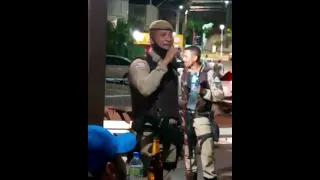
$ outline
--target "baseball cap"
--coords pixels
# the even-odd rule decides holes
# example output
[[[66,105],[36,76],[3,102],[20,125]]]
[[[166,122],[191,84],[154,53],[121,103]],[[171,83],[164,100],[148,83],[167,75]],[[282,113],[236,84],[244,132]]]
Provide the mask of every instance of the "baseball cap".
[[[94,125],[88,125],[88,172],[98,172],[102,171],[107,163],[114,158],[117,154],[121,154],[126,153],[134,149],[136,145],[136,138],[134,134],[130,133],[125,133],[115,136],[108,130],[100,126]]]

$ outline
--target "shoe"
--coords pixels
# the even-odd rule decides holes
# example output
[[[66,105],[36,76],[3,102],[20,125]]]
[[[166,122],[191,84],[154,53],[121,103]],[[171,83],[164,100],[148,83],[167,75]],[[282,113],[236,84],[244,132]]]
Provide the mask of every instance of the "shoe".
[[[197,173],[188,173],[187,176],[187,180],[197,180]]]

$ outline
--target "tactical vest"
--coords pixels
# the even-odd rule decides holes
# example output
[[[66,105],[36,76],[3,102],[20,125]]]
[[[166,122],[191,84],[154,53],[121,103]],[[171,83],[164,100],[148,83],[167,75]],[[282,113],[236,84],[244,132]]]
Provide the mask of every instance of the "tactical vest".
[[[193,149],[194,151],[197,143],[197,140],[200,141],[200,150],[205,140],[212,137],[214,141],[218,141],[219,139],[220,131],[219,133],[219,128],[217,124],[214,120],[213,114],[212,111],[212,102],[204,99],[200,96],[197,101],[197,104],[196,109],[197,113],[191,113],[188,111],[186,111],[185,116],[185,123],[188,147],[189,149],[189,156],[193,156]],[[211,125],[211,132],[206,134],[203,134],[197,137],[195,135],[193,125],[193,119],[197,116],[204,116],[208,118]],[[190,92],[191,80],[191,73],[186,70],[188,69],[184,69],[183,72],[181,81],[182,84],[182,88],[184,88],[184,92],[182,95],[182,99],[186,101],[188,100]],[[199,75],[200,93],[202,89],[209,89],[210,91],[210,86],[208,82],[208,76],[207,78],[208,71],[213,70],[207,65],[203,65],[200,70]]]
[[[163,77],[157,90],[150,95],[146,97],[141,94],[134,86],[130,85],[132,108],[132,117],[135,119],[140,117],[144,115],[167,117],[178,119],[179,117],[179,110],[178,97],[177,99],[178,93],[178,78],[174,72],[169,68],[167,73]],[[150,72],[157,68],[158,63],[152,60],[152,56],[148,53],[145,57],[138,57],[146,61],[150,68]]]
[[[182,94],[182,98],[185,100],[187,100],[190,93],[191,77],[191,73],[186,71],[188,70],[186,69],[183,70],[182,79],[182,84],[185,92]],[[210,69],[211,71],[211,68],[207,65],[203,66],[202,66],[199,73],[199,77],[200,91],[202,90],[200,89],[210,89],[210,84],[209,86],[207,74]],[[204,99],[200,97],[198,99],[196,112],[201,113],[211,112],[212,108],[212,102]]]

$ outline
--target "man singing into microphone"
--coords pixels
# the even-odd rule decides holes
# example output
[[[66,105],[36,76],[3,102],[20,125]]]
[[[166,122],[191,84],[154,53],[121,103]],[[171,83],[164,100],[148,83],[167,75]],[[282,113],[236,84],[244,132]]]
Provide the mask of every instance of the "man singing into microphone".
[[[147,168],[151,159],[151,148],[154,135],[159,136],[160,138],[160,143],[163,143],[163,152],[162,156],[163,168],[163,175],[164,179],[171,179],[170,174],[177,164],[177,148],[183,144],[183,137],[178,128],[179,109],[178,98],[178,75],[177,70],[173,62],[176,61],[175,56],[178,50],[173,45],[173,27],[169,22],[162,20],[157,20],[152,23],[149,29],[151,46],[146,56],[134,59],[131,64],[129,70],[129,83],[131,94],[133,125],[132,124],[133,130],[137,136],[137,141],[140,145],[141,157],[145,168]],[[162,127],[165,123],[166,127]],[[159,131],[160,127],[163,131]],[[178,137],[180,133],[182,137]]]

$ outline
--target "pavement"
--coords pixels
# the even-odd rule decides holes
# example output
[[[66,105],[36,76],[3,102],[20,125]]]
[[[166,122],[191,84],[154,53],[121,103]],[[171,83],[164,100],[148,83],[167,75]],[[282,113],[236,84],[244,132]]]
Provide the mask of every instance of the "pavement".
[[[218,60],[220,59],[224,61],[228,61],[229,59],[229,54],[225,54],[225,53],[221,56],[220,57],[220,52],[213,53],[208,51],[202,51],[201,54],[202,58],[206,56],[206,55],[210,58]]]
[[[131,99],[128,85],[123,84],[119,83],[111,82],[109,82],[105,84],[105,105],[108,106],[130,106],[131,104]]]
[[[221,61],[221,62],[224,66],[224,73],[228,72],[229,71],[233,72],[232,71],[232,61]],[[208,58],[208,59],[213,61],[214,63],[218,63],[218,60],[214,60],[213,58],[213,60],[210,58]]]
[[[231,145],[221,148],[215,148],[214,153],[216,161],[215,163],[218,174],[218,180],[231,180],[232,178],[232,146]],[[178,164],[178,168],[173,172],[172,176],[172,180],[180,180],[185,179],[185,167],[184,162],[183,160],[179,160]],[[198,180],[202,180],[203,178],[201,171],[202,170],[200,157],[198,154],[197,158],[198,166]]]
[[[121,95],[130,95],[129,86],[120,82],[121,81],[117,82],[118,81],[113,82],[112,79],[111,80],[106,82],[105,87],[105,96],[108,97],[118,95],[118,96]]]

